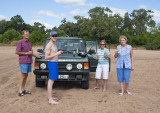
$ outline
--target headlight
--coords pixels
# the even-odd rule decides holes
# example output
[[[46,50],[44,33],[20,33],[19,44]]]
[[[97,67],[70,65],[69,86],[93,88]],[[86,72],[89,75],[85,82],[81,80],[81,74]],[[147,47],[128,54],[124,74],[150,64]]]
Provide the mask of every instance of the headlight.
[[[46,69],[46,65],[47,64],[43,63],[40,65],[41,69]]]
[[[78,69],[82,69],[82,64],[80,63],[78,63],[77,66]]]
[[[66,67],[66,69],[70,71],[71,69],[72,71],[72,65],[71,64],[67,64]]]

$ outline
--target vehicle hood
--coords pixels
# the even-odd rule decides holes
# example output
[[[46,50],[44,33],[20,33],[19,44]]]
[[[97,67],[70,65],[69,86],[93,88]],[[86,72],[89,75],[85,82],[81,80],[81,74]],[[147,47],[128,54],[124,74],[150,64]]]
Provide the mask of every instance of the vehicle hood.
[[[88,62],[88,57],[86,56],[85,58],[80,56],[75,55],[77,56],[74,57],[73,55],[69,54],[62,54],[64,55],[59,55],[58,58],[58,62]],[[36,59],[36,61],[48,61],[46,60],[45,59],[45,55],[43,54],[39,56],[43,57],[40,59]]]

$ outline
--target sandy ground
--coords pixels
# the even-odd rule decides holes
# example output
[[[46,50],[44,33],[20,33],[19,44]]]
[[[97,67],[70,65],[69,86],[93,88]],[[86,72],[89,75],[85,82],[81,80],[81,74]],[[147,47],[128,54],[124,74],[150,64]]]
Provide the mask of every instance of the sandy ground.
[[[109,73],[108,88],[106,92],[102,92],[102,80],[101,83],[101,88],[97,90],[93,89],[95,85],[94,73],[90,73],[90,87],[87,91],[80,88],[80,84],[77,82],[61,82],[55,84],[53,90],[53,95],[59,100],[59,105],[52,105],[48,104],[47,97],[47,87],[41,88],[35,88],[35,77],[33,73],[30,73],[27,83],[26,89],[31,91],[33,95],[27,95],[20,97],[16,94],[18,94],[19,83],[20,71],[18,63],[18,57],[15,53],[15,47],[0,46],[0,53],[1,56],[0,61],[0,113],[160,113],[160,51],[135,50],[134,49],[135,71],[131,73],[130,87],[129,90],[134,94],[131,96],[126,94],[123,96],[118,96],[119,90],[119,83],[117,82],[116,73],[115,63],[116,59],[113,57],[114,49],[111,50],[112,57],[111,72]],[[38,47],[34,47],[33,49],[35,52]]]

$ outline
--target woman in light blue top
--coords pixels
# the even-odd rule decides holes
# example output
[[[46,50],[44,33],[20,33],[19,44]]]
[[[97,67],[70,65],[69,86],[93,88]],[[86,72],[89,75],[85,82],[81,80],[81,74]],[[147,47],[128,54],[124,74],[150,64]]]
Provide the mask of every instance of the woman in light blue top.
[[[133,51],[131,46],[127,44],[126,45],[127,39],[127,37],[122,35],[121,37],[120,35],[119,42],[122,44],[117,46],[117,50],[115,52],[115,58],[117,58],[116,66],[117,72],[117,76],[118,82],[120,82],[121,93],[119,93],[122,97],[124,94],[124,80],[125,82],[125,89],[126,93],[132,95],[131,92],[128,91],[129,83],[130,76],[131,72],[132,69],[132,71],[134,70],[133,63]]]
[[[98,65],[96,71],[95,80],[96,78],[96,85],[94,89],[99,89],[99,83],[101,78],[101,74],[103,71],[103,86],[104,84],[103,89],[103,91],[106,91],[107,85],[108,76],[109,68],[109,60],[111,57],[110,58],[110,53],[108,49],[106,48],[106,44],[105,40],[103,40],[100,42],[100,46],[95,57],[93,57],[93,58],[98,60]]]

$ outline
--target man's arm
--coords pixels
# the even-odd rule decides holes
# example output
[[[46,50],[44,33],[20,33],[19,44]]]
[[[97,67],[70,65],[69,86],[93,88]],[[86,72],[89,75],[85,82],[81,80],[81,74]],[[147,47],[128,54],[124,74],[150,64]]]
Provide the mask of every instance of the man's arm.
[[[22,52],[16,51],[15,54],[20,55],[30,55],[34,53],[32,51],[26,52]]]

